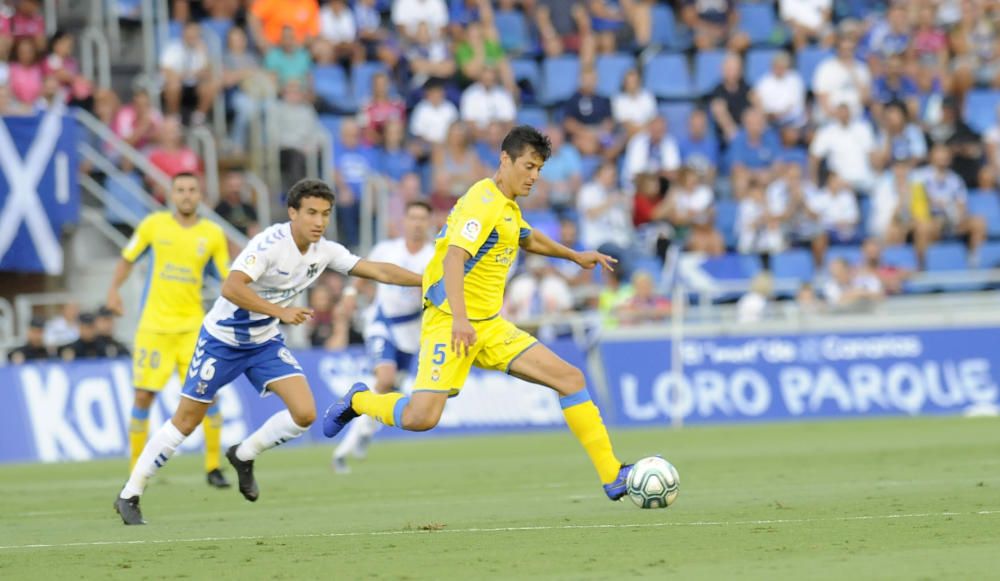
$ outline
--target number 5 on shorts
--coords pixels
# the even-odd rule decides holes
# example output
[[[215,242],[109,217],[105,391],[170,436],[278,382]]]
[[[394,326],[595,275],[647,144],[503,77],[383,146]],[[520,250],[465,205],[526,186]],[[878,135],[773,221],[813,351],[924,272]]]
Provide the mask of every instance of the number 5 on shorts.
[[[446,354],[445,355],[445,350],[446,344],[442,343],[434,344],[432,363],[436,365],[441,365],[444,363]]]

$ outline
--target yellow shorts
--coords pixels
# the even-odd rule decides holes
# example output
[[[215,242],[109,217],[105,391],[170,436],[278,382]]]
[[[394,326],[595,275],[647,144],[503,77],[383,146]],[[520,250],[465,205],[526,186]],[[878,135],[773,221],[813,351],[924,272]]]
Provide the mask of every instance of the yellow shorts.
[[[521,354],[536,343],[537,339],[499,316],[487,320],[471,322],[477,334],[476,344],[470,347],[468,356],[460,356],[451,350],[452,316],[433,306],[428,306],[423,313],[418,369],[412,390],[445,391],[451,396],[457,395],[464,385],[472,365],[480,368],[508,372],[511,363]]]
[[[182,333],[156,333],[145,331],[137,331],[134,342],[133,359],[133,382],[136,388],[151,391],[159,391],[164,388],[175,370],[179,373],[182,382],[194,353],[199,330]]]

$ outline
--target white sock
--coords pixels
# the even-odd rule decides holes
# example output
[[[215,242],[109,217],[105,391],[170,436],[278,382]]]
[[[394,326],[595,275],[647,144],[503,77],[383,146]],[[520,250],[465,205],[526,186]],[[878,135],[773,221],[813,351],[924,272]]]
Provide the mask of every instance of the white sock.
[[[255,459],[261,452],[277,446],[304,434],[309,428],[299,426],[293,421],[289,411],[285,410],[273,415],[257,430],[242,442],[236,450],[236,456],[243,461],[250,461]]]
[[[186,438],[169,419],[149,440],[140,455],[128,480],[120,494],[121,498],[125,499],[142,494],[149,480],[167,461]]]

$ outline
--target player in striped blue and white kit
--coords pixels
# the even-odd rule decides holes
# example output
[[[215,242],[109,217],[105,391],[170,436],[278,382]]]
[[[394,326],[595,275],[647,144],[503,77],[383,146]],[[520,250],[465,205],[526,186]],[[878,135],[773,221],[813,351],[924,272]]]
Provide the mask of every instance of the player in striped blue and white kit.
[[[408,372],[419,348],[423,297],[420,289],[383,284],[377,284],[373,301],[364,314],[365,324],[364,333],[367,352],[375,378],[373,389],[376,393],[388,393],[397,387],[400,376]],[[422,274],[435,250],[429,242],[431,207],[424,201],[413,201],[406,206],[403,224],[403,236],[381,242],[372,249],[368,259],[400,265],[408,270]],[[350,454],[358,458],[364,457],[367,447],[380,425],[372,418],[364,416],[351,423],[344,437],[333,453],[333,467],[339,473],[349,473],[346,458]],[[354,309],[357,285],[349,288],[345,294],[344,307],[349,312]]]
[[[289,222],[271,226],[252,239],[234,263],[222,289],[222,294],[205,318],[176,412],[148,442],[114,505],[126,525],[144,524],[138,501],[149,480],[201,422],[219,389],[243,374],[262,395],[277,394],[288,408],[274,415],[244,441],[228,449],[226,456],[238,474],[240,492],[251,502],[260,496],[253,472],[253,462],[258,454],[304,434],[317,416],[314,399],[301,367],[285,345],[278,323],[299,325],[312,316],[311,309],[290,306],[296,296],[306,290],[328,267],[339,272],[394,285],[421,287],[422,276],[391,264],[360,259],[339,244],[322,238],[330,222],[335,196],[329,186],[318,180],[301,180],[288,191]]]

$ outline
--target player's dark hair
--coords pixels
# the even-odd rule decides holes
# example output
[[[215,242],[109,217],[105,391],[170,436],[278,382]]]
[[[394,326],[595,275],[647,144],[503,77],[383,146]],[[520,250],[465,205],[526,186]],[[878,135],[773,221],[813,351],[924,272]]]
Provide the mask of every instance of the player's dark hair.
[[[175,184],[177,180],[185,178],[191,178],[197,180],[198,176],[193,173],[189,172],[181,172],[174,175],[171,179],[171,185]]]
[[[433,209],[429,203],[423,200],[412,200],[406,204],[405,209],[407,212],[410,209],[415,207],[425,209],[429,214],[433,213]]]
[[[515,160],[525,153],[525,149],[529,147],[537,153],[543,160],[547,160],[551,154],[551,143],[548,137],[529,125],[521,125],[512,129],[504,139],[501,146],[501,150],[507,153],[511,160]]]
[[[312,197],[324,199],[333,205],[335,201],[335,195],[329,185],[321,180],[306,178],[295,183],[288,192],[287,197],[287,206],[297,210],[301,207],[301,203],[303,199]]]

